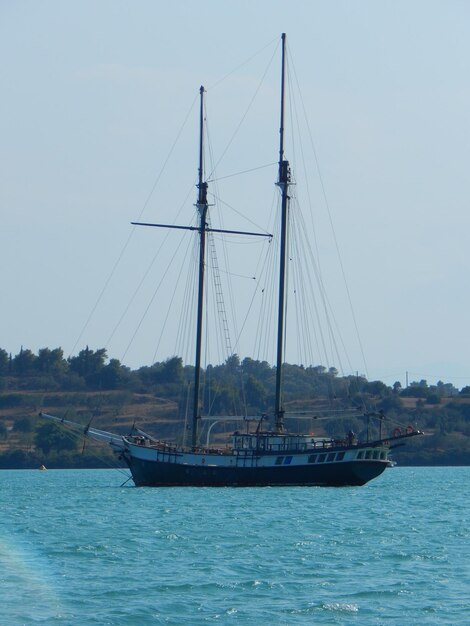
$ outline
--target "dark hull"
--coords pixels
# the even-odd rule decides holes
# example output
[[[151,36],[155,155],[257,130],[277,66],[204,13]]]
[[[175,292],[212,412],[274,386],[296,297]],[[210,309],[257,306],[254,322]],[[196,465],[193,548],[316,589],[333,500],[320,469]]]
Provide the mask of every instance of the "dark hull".
[[[374,460],[331,463],[322,465],[312,465],[250,468],[244,467],[202,466],[194,466],[172,463],[144,461],[136,458],[127,458],[134,482],[138,486],[201,486],[230,487],[269,486],[361,486],[380,475],[387,466],[387,462]]]

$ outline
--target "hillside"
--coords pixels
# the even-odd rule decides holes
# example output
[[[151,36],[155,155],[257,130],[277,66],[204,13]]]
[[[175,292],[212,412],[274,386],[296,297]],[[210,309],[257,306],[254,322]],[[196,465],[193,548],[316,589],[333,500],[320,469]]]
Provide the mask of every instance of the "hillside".
[[[182,443],[184,416],[191,413],[191,382],[194,370],[176,357],[131,371],[112,358],[108,363],[105,351],[85,348],[78,356],[65,360],[60,349],[43,349],[36,355],[23,350],[15,358],[0,349],[0,468],[35,467],[44,464],[48,467],[98,467],[117,464],[107,447],[60,430],[57,426],[37,416],[43,412],[102,429],[125,434],[131,430],[133,425],[159,438]],[[334,368],[285,365],[285,407],[287,411],[320,414],[325,404],[332,408],[356,406],[358,414],[334,421],[289,419],[288,428],[294,432],[307,430],[318,435],[342,437],[351,429],[360,434],[366,432],[361,413],[385,414],[382,424],[384,436],[397,427],[411,424],[425,432],[425,436],[415,438],[393,451],[393,457],[400,465],[470,465],[470,387],[458,390],[446,382],[429,387],[426,381],[413,382],[404,390],[397,382],[390,388],[380,381],[367,381],[364,377],[340,376]],[[267,363],[246,359],[241,362],[235,354],[222,365],[208,366],[203,372],[203,407],[211,407],[213,415],[269,415],[272,404],[275,369]],[[240,427],[238,422],[214,424],[209,441],[223,444],[226,436]],[[377,418],[370,418],[368,428],[377,429]],[[200,435],[206,442],[208,422]]]

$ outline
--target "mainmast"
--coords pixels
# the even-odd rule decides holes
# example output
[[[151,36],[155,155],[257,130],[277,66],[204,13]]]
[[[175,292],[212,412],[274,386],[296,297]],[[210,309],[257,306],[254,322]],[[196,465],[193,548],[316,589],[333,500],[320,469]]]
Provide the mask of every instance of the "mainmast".
[[[192,446],[196,448],[198,440],[198,422],[200,418],[200,383],[201,361],[202,332],[204,294],[205,250],[207,222],[206,224],[208,207],[207,196],[208,183],[204,181],[204,156],[203,151],[204,129],[204,87],[200,86],[200,127],[199,150],[198,189],[198,197],[196,205],[200,217],[199,230],[200,241],[199,252],[199,267],[198,290],[195,367],[192,431]]]
[[[281,220],[280,243],[279,290],[277,349],[276,376],[275,407],[275,427],[277,433],[282,433],[284,429],[284,411],[282,395],[283,353],[285,329],[285,296],[287,235],[289,200],[288,192],[290,181],[290,173],[289,162],[284,159],[284,104],[285,82],[285,52],[286,36],[283,32],[282,37],[281,91],[280,132],[279,167],[278,180],[277,184],[281,191]]]

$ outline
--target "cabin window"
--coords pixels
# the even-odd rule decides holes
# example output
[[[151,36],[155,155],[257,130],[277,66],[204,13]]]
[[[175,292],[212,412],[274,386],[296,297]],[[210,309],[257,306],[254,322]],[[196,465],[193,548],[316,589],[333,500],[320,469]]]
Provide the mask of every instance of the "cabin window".
[[[367,450],[366,453],[365,458],[367,459],[371,459],[372,453],[372,451],[371,450]]]
[[[282,465],[284,458],[283,456],[278,456],[276,459],[275,464],[278,465]]]
[[[383,460],[386,460],[387,456],[387,455],[386,451],[382,451],[380,454],[380,458]]]
[[[373,458],[375,459],[379,459],[380,455],[380,451],[376,450],[375,452],[374,450]]]
[[[336,459],[339,461],[343,460],[344,456],[345,456],[345,452],[344,451],[342,452],[337,453],[337,455]]]
[[[315,463],[317,459],[317,455],[313,454],[314,455],[309,455],[308,459],[308,463]]]
[[[357,459],[363,459],[364,457],[364,451],[362,450],[363,451],[359,451],[357,455]]]
[[[291,456],[286,456],[284,460],[284,464],[287,465],[291,463],[293,457]]]
[[[334,461],[335,457],[335,453],[329,453],[327,456],[327,461],[332,462],[330,461]]]
[[[326,454],[320,454],[318,457],[318,463],[324,462],[326,457]]]

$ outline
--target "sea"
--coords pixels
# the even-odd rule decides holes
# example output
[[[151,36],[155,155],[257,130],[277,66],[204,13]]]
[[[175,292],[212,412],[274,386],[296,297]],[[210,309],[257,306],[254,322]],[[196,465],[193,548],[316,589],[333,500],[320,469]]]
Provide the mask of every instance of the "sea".
[[[44,624],[48,626],[247,625],[382,625],[393,626],[470,625],[470,467],[448,468],[393,468],[363,487],[339,488],[135,488],[123,470],[94,470],[0,471],[0,625],[11,626]]]

